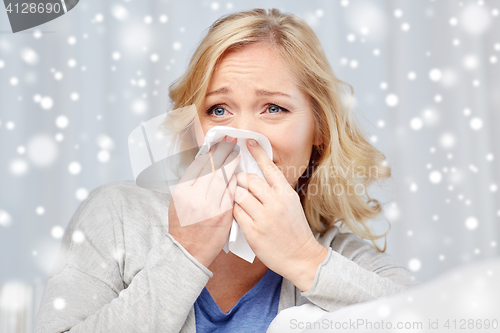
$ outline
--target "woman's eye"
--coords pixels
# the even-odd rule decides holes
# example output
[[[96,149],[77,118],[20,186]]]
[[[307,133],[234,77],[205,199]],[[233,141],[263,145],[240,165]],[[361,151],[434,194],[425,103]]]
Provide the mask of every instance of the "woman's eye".
[[[226,111],[224,107],[220,105],[214,105],[207,110],[206,113],[215,117],[220,117],[225,115]],[[288,110],[284,108],[277,105],[272,104],[268,105],[267,110],[268,112],[273,114],[278,113],[284,113],[288,112]]]
[[[269,105],[267,109],[269,112],[270,113],[279,113],[281,110],[281,113],[286,112],[288,112],[288,110],[284,108],[277,105]]]
[[[269,112],[272,113],[278,113],[280,109],[278,106],[272,105],[268,107]]]
[[[223,108],[219,107],[218,107],[214,109],[214,114],[218,116],[220,116],[224,114],[225,110]]]
[[[207,111],[207,114],[214,114],[216,116],[220,116],[224,115],[225,111],[225,109],[223,107],[215,105],[215,106],[210,107]]]

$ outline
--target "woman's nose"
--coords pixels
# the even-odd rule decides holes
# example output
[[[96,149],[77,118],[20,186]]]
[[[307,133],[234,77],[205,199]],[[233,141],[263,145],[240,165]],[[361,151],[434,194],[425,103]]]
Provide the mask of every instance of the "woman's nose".
[[[259,124],[255,121],[250,118],[252,117],[238,116],[232,121],[230,126],[239,129],[251,131],[260,133],[259,130]],[[263,129],[261,128],[260,128],[261,131]]]

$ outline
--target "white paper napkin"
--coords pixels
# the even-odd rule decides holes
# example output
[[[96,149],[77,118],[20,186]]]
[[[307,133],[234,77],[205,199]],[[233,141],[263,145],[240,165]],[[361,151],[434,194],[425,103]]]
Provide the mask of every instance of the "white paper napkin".
[[[205,137],[205,141],[197,154],[195,158],[209,151],[210,146],[223,140],[226,135],[237,138],[237,144],[240,148],[241,158],[239,165],[236,167],[235,172],[255,173],[265,180],[264,176],[256,161],[248,150],[246,144],[246,139],[255,139],[265,151],[272,161],[272,148],[268,139],[263,135],[256,132],[224,126],[215,126],[208,131]],[[241,229],[234,218],[232,224],[229,237],[224,247],[226,253],[230,251],[241,258],[252,263],[255,257],[254,253],[248,244]]]

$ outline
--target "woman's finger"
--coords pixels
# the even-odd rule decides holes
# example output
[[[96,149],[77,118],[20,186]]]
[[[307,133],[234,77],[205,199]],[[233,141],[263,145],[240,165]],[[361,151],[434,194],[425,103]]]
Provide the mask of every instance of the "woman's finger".
[[[221,208],[221,212],[224,212],[233,208],[234,200],[237,184],[236,176],[233,174],[227,186],[223,196],[220,204]]]
[[[191,186],[195,184],[202,171],[209,160],[211,156],[207,153],[198,156],[188,167],[181,178],[179,183],[184,183],[187,185]]]
[[[215,174],[222,166],[233,149],[234,145],[234,139],[233,142],[228,142],[222,141],[217,143],[211,147],[208,153],[210,157],[208,162],[205,165],[201,173],[198,177],[203,185],[208,187],[213,178]]]
[[[248,214],[241,206],[236,203],[234,205],[233,211],[233,215],[236,220],[238,224],[241,228],[247,240],[252,239],[253,231],[253,223],[254,223],[252,219]]]
[[[271,191],[269,184],[259,176],[255,174],[251,173],[237,172],[236,177],[238,182],[238,186],[243,188],[252,193],[255,198],[263,204],[271,201],[273,197],[270,197]]]
[[[236,142],[235,139],[232,142],[226,141],[219,142],[212,153],[213,165],[214,170],[216,170],[220,168],[223,164],[225,160],[228,155],[233,149]]]
[[[188,167],[181,178],[180,183],[186,183],[186,185],[192,186],[196,183],[197,179],[202,177],[216,170],[215,166],[218,162],[216,160],[214,165],[214,153],[217,149],[217,145],[213,145],[207,153],[199,155]],[[226,140],[227,136],[222,140]]]
[[[255,159],[259,166],[266,180],[271,187],[279,186],[284,188],[287,185],[289,185],[287,179],[281,171],[268,156],[264,149],[260,146],[256,140],[250,139],[246,143],[250,152]],[[251,145],[252,142],[256,145]]]
[[[223,196],[227,186],[233,174],[235,169],[239,163],[241,159],[241,157],[237,151],[233,151],[227,156],[226,160],[222,166],[217,170],[213,174],[210,178],[205,177],[200,183],[206,186],[206,190],[205,197],[208,199],[212,199],[219,204]],[[230,170],[230,173],[226,172]]]
[[[263,211],[262,203],[243,187],[237,186],[235,196],[235,201],[254,221],[258,220],[261,216],[261,212]]]

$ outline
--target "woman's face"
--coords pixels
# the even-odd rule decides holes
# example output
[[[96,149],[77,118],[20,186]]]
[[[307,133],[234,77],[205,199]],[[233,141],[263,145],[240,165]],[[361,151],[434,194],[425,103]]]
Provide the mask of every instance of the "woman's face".
[[[263,44],[252,44],[241,49],[229,52],[222,59],[212,76],[202,110],[198,110],[204,135],[214,126],[227,126],[261,133],[269,139],[273,152],[273,161],[283,173],[291,185],[295,186],[296,182],[308,165],[314,143],[315,124],[312,110],[307,96],[299,90],[289,66],[281,60],[273,49]]]

